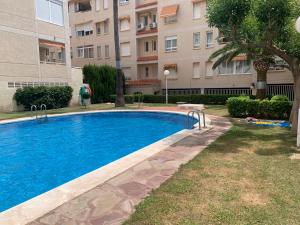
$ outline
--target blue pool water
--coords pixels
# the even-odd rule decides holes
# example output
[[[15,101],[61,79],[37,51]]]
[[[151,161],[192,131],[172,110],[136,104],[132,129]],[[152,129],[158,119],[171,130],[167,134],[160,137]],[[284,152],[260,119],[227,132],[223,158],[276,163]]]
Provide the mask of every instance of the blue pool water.
[[[106,112],[102,113],[55,117],[49,118],[48,122],[44,123],[39,123],[36,121],[30,121],[0,125],[0,212],[10,208],[56,187],[107,164],[131,153],[139,149],[186,128],[186,116],[175,114],[148,112]]]

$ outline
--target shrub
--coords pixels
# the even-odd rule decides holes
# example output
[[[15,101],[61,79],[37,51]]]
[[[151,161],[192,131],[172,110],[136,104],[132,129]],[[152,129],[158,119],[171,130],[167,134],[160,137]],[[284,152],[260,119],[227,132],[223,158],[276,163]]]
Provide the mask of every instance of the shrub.
[[[91,101],[93,104],[98,103],[106,102],[110,101],[110,96],[116,93],[116,73],[117,75],[116,68],[108,65],[97,66],[99,65],[86,65],[83,67],[83,71],[85,82],[89,84],[93,94],[91,97]],[[123,74],[123,78],[124,84],[123,83],[124,93],[125,91],[125,78]]]
[[[202,104],[221,105],[225,105],[228,98],[232,97],[237,95],[172,95],[170,96],[169,97],[169,103],[173,103],[174,104],[178,102],[186,102],[194,104]],[[143,102],[146,103],[165,103],[165,96],[163,95],[144,95],[143,98]]]
[[[289,100],[287,96],[281,95],[275,95],[277,96],[273,96],[271,99],[271,101],[287,101],[288,103]]]
[[[72,90],[72,88],[68,86],[62,87],[46,87],[42,86],[40,87],[27,87],[20,89],[17,90],[14,96],[15,99],[18,105],[23,105],[25,109],[26,110],[30,110],[31,106],[31,105],[35,105],[39,106],[42,104],[46,104],[48,109],[59,108],[67,107],[72,97],[73,88]]]
[[[253,100],[249,98],[241,97],[232,97],[227,100],[227,104],[228,110],[231,116],[236,117],[245,117],[250,116],[259,118],[272,119],[288,119],[292,108],[292,103],[288,101],[260,100]]]
[[[133,95],[124,95],[126,105],[127,104],[133,104],[135,101],[135,99]],[[110,102],[115,102],[116,98],[116,95],[111,95],[110,98]]]

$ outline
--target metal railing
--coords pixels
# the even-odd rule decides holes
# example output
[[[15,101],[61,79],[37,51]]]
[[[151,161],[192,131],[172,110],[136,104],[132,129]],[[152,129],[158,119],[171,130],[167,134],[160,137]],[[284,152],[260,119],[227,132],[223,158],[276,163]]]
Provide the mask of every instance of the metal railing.
[[[203,111],[197,110],[191,110],[193,111],[189,111],[187,115],[188,115],[187,120],[187,128],[188,128],[192,125],[194,124],[191,124],[191,119],[198,119],[198,122],[199,130],[201,130],[201,115],[202,113],[203,123],[203,128],[206,128],[206,124],[205,113]],[[197,118],[194,116],[197,115]]]
[[[36,105],[31,105],[31,113],[32,117],[35,117],[37,121],[47,121],[48,119],[47,111],[47,107],[46,104],[42,104],[39,108],[41,109],[39,111],[38,108]]]

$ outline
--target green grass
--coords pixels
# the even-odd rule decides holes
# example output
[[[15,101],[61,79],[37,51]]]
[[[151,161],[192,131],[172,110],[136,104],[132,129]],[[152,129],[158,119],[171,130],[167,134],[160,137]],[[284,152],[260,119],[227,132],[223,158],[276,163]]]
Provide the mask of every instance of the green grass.
[[[289,157],[294,151],[295,138],[291,135],[289,129],[277,128],[264,128],[243,124],[237,120],[233,120],[234,125],[230,131],[221,137],[187,165],[182,166],[176,174],[137,206],[137,210],[124,225],[200,225],[231,224],[248,225],[261,224],[265,225],[272,224],[300,224],[300,161],[290,161]],[[220,107],[208,107],[207,112],[220,114],[224,109]]]

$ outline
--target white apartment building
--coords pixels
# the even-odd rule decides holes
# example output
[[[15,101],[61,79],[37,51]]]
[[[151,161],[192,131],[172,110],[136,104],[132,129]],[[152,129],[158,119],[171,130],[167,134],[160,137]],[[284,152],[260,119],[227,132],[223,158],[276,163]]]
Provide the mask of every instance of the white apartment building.
[[[230,94],[252,93],[251,87],[256,81],[256,75],[251,63],[247,61],[245,57],[236,57],[232,63],[223,63],[218,69],[212,70],[213,62],[208,60],[210,55],[225,44],[220,39],[218,30],[208,26],[206,18],[206,0],[119,0],[119,21],[121,58],[122,68],[126,76],[129,93],[139,92],[148,93],[165,93],[165,83],[164,70],[168,69],[170,73],[168,80],[170,94],[188,94],[192,93],[219,94],[232,93]],[[72,63],[75,66],[81,67],[87,64],[109,64],[114,65],[113,9],[112,0],[69,0],[70,25],[71,29]],[[282,67],[272,67],[268,75],[269,93],[278,94],[288,93],[292,98],[293,80],[291,73]]]

